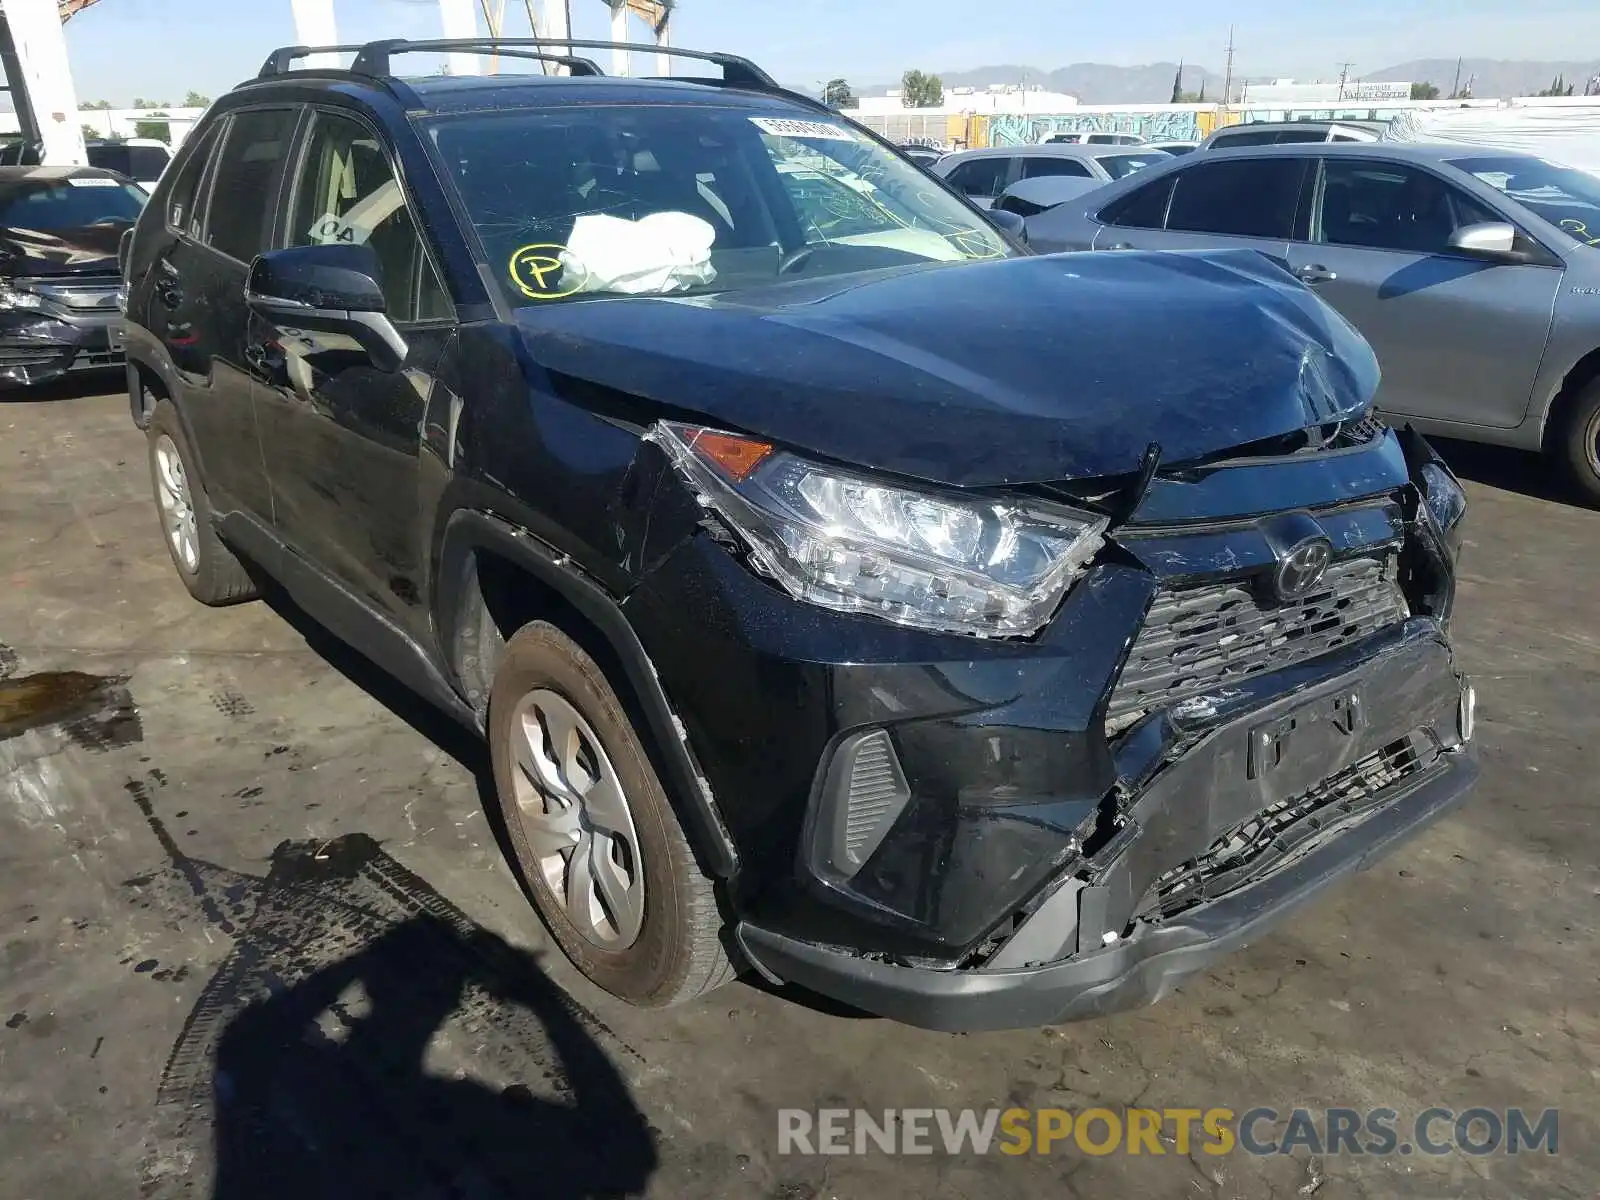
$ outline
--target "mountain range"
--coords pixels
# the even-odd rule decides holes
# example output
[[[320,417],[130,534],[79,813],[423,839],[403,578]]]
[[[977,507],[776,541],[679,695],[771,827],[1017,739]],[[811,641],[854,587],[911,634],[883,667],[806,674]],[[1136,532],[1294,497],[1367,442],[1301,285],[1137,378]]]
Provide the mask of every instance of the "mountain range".
[[[1076,96],[1085,104],[1158,103],[1169,100],[1177,64],[1169,61],[1137,66],[1080,63],[1052,70],[1010,64],[939,73],[945,88],[965,87],[984,88],[997,84],[1025,84]],[[1472,95],[1482,99],[1537,94],[1559,76],[1575,87],[1575,94],[1582,95],[1586,82],[1600,74],[1600,59],[1564,62],[1514,61],[1466,58],[1460,62],[1460,82],[1472,81]],[[1421,59],[1362,72],[1360,78],[1376,81],[1432,82],[1447,96],[1456,78],[1457,59]],[[1183,67],[1183,89],[1194,94],[1204,83],[1207,99],[1221,100],[1223,74],[1192,64]],[[882,96],[896,84],[856,86],[856,95]],[[1247,78],[1254,83],[1274,78],[1270,73],[1251,73]],[[1234,78],[1236,96],[1240,77]]]

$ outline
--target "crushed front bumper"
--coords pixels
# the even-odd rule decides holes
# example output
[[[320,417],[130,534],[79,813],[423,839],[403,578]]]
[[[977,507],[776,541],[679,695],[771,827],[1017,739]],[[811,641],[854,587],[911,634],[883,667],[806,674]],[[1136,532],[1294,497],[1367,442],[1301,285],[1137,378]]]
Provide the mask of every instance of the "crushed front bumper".
[[[1327,887],[1370,863],[1464,799],[1478,772],[1468,752],[1473,706],[1471,689],[1454,670],[1448,645],[1434,622],[1420,617],[1361,647],[1359,657],[1310,664],[1268,676],[1152,719],[1124,739],[1116,755],[1121,801],[1114,833],[1069,864],[980,963],[923,965],[802,940],[746,920],[737,935],[748,959],[767,975],[904,1022],[948,1031],[1019,1027],[1097,1015],[1156,1001],[1185,978],[1260,936]]]
[[[65,318],[42,312],[0,312],[0,389],[30,386],[49,382],[78,371],[118,368],[125,363],[121,315],[114,311],[77,314]]]

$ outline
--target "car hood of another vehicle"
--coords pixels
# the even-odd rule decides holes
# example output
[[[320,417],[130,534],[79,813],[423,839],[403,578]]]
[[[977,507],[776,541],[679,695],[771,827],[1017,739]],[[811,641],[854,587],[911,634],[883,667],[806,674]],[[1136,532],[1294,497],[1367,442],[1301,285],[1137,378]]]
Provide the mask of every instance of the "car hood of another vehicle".
[[[10,227],[0,229],[0,275],[14,277],[117,273],[117,245],[128,225],[114,223],[75,229],[38,230]]]
[[[1130,252],[1034,256],[970,264],[919,266],[795,281],[712,295],[579,299],[517,310],[516,319],[531,357],[542,367],[685,417],[760,436],[803,452],[950,486],[997,486],[1128,475],[1137,471],[1151,441],[1159,443],[1165,465],[1208,459],[1239,446],[1364,413],[1377,389],[1378,367],[1370,349],[1350,325],[1272,262],[1252,250],[1146,254]]]

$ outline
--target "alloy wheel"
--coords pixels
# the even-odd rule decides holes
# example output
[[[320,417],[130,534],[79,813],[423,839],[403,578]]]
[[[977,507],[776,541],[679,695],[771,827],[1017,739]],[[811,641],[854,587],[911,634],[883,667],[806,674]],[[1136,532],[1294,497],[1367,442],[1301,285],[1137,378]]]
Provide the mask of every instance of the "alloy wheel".
[[[199,553],[196,516],[184,465],[175,443],[163,433],[157,440],[155,450],[157,496],[166,536],[173,553],[185,571],[192,576],[198,571]]]
[[[590,943],[608,950],[626,949],[638,939],[644,920],[645,884],[637,834],[628,801],[619,777],[594,730],[573,705],[555,691],[533,690],[518,703],[510,729],[512,757],[517,769],[513,782],[520,821],[545,884],[577,931]]]

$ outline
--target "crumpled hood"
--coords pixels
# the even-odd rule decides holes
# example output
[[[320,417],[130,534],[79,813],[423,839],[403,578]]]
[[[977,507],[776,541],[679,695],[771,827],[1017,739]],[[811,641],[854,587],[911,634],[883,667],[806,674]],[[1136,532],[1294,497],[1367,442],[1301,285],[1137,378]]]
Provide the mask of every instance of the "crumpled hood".
[[[1376,359],[1350,324],[1254,250],[1196,253],[1084,253],[1019,258],[972,265],[921,267],[777,284],[707,297],[593,299],[518,310],[526,348],[541,366],[813,454],[953,486],[990,486],[1132,474],[1152,441],[1160,442],[1164,464],[1192,461],[1250,442],[1357,415],[1368,407],[1379,383]]]
[[[108,224],[76,229],[47,231],[18,228],[0,228],[0,271],[15,277],[116,273],[118,244],[127,226],[122,224]]]

